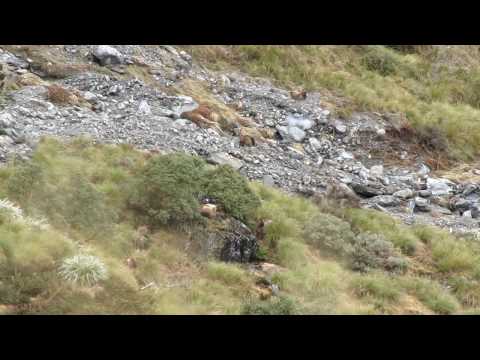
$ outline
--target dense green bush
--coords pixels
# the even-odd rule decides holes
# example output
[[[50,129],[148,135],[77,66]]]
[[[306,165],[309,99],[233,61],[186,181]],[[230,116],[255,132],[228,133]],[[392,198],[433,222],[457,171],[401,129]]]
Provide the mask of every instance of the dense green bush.
[[[293,300],[284,296],[279,297],[273,297],[266,301],[252,300],[247,301],[243,306],[241,312],[242,315],[294,315],[298,313],[298,307]]]
[[[204,193],[209,197],[213,198],[219,202],[224,208],[225,212],[238,219],[245,222],[249,217],[253,216],[256,208],[260,206],[260,200],[250,188],[246,179],[242,176],[230,166],[219,166],[212,170],[206,172],[204,177],[203,188]]]
[[[196,222],[202,220],[199,211],[199,197],[201,193],[202,173],[204,162],[199,158],[183,154],[169,154],[151,158],[139,175],[134,185],[130,199],[130,205],[142,215],[146,216],[151,225],[178,225]]]

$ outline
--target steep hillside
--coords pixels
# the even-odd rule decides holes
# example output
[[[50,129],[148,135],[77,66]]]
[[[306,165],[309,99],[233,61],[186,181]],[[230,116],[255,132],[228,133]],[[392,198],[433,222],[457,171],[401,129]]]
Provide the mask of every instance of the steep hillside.
[[[480,308],[479,172],[476,168],[479,113],[476,90],[479,65],[476,46],[121,46],[9,46],[0,46],[0,314],[439,314],[476,313]]]

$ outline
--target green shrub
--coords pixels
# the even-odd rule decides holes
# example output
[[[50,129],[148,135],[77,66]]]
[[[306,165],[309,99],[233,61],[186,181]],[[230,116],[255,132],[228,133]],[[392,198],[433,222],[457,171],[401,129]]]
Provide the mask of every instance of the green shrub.
[[[345,214],[347,219],[351,224],[354,231],[359,233],[364,232],[368,232],[381,235],[397,247],[399,247],[404,254],[409,255],[413,255],[416,249],[419,240],[414,231],[408,227],[400,224],[396,219],[386,214],[380,213],[379,211],[362,209],[349,209]]]
[[[370,269],[379,268],[389,271],[404,272],[408,265],[407,260],[399,255],[392,244],[384,239],[382,236],[365,233],[363,234],[358,234],[353,241],[353,250],[351,254],[352,260],[352,266],[354,270],[365,271]]]
[[[183,224],[193,223],[202,220],[199,211],[199,197],[201,193],[202,170],[205,163],[201,159],[184,154],[170,154],[151,158],[139,175],[130,198],[130,205],[142,215],[146,216],[151,225],[172,225],[179,226]]]
[[[285,297],[273,297],[266,301],[250,300],[245,303],[242,308],[241,313],[243,315],[295,315],[298,311],[298,307],[292,299]]]
[[[255,210],[260,206],[260,202],[258,198],[250,188],[247,180],[231,167],[226,165],[219,166],[212,170],[206,172],[203,184],[203,192],[209,197],[213,198],[221,203],[227,213],[241,221],[245,222],[249,219],[253,217]]]
[[[352,243],[355,236],[350,227],[350,224],[330,214],[318,214],[311,219],[306,225],[304,229],[304,239],[310,244],[333,255],[344,256],[350,256],[353,250]]]
[[[354,270],[361,271],[365,271],[376,268],[380,268],[385,270],[403,272],[407,267],[407,262],[395,249],[392,243],[384,239],[383,236],[377,234],[363,233],[356,235],[352,232],[349,223],[334,216],[329,214],[321,214],[315,216],[309,221],[304,230],[304,239],[310,244],[333,255],[346,259]]]

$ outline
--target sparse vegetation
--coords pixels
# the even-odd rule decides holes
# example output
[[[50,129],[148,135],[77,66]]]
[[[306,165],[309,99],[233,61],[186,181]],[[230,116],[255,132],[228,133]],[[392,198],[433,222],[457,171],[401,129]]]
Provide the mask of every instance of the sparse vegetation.
[[[472,160],[480,151],[480,126],[477,120],[480,116],[478,105],[478,73],[480,67],[478,46],[459,45],[438,47],[425,45],[372,45],[358,46],[319,45],[285,46],[273,45],[219,46],[197,46],[187,47],[195,59],[215,68],[240,68],[254,75],[269,77],[288,87],[302,86],[309,90],[318,90],[323,92],[328,104],[341,115],[348,116],[353,110],[364,110],[403,113],[415,129],[420,143],[424,142],[430,133],[428,129],[438,129],[433,142],[441,145],[434,150],[446,151],[449,157]],[[337,95],[341,95],[346,100],[339,103]]]

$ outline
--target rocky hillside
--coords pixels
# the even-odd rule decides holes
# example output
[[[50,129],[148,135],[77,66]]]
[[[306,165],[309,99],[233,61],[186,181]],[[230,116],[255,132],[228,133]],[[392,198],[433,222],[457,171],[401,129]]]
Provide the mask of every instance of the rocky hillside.
[[[408,46],[81,46],[9,46],[0,46],[0,221],[0,311],[4,313],[109,314],[139,313],[230,314],[379,314],[475,313],[480,303],[480,252],[478,236],[480,209],[480,170],[476,168],[479,115],[476,75],[480,68],[476,47]]]

